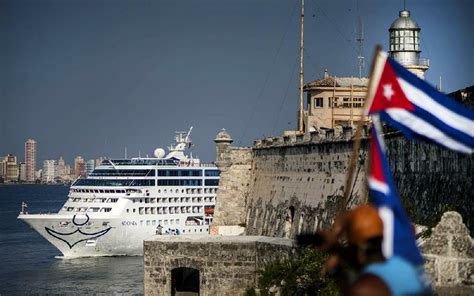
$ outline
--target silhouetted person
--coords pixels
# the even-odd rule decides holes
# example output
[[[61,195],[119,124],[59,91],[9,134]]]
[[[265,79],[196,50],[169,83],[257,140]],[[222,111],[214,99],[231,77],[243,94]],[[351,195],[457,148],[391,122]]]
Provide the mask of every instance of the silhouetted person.
[[[329,272],[344,276],[340,286],[345,295],[362,295],[366,296],[375,295],[422,295],[424,290],[417,271],[413,265],[401,257],[394,255],[387,259],[382,254],[383,223],[376,209],[370,206],[364,205],[356,208],[338,217],[331,231],[319,233],[324,239],[323,248],[333,251],[326,263],[326,268]]]

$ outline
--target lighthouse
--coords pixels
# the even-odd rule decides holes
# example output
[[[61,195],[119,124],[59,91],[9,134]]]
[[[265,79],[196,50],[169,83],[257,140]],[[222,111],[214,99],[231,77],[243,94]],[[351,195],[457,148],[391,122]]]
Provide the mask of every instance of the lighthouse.
[[[420,32],[421,30],[416,21],[413,20],[410,16],[410,11],[405,9],[399,12],[399,16],[391,25],[389,29],[389,55],[417,76],[424,79],[424,76],[429,67],[429,60],[425,58],[420,58]]]

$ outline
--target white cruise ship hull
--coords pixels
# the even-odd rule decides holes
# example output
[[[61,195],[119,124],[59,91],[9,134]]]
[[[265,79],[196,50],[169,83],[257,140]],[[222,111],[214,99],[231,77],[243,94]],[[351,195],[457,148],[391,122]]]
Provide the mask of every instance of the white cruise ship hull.
[[[27,203],[22,203],[22,211],[18,217],[29,225],[62,253],[65,258],[100,256],[132,256],[143,255],[143,241],[157,234],[170,235],[181,234],[202,234],[207,233],[212,222],[219,180],[219,169],[212,164],[203,164],[197,159],[188,158],[183,152],[190,144],[189,131],[185,138],[180,131],[175,139],[177,144],[169,147],[170,153],[162,159],[163,150],[157,149],[155,158],[106,159],[84,178],[79,178],[72,184],[67,199],[61,209],[56,214],[32,214],[24,213]]]
[[[24,215],[20,214],[19,219],[23,220],[60,251],[65,258],[101,256],[138,256],[143,254],[143,240],[156,234],[152,228],[137,227],[136,229],[121,226],[122,219],[116,218],[92,218],[87,222],[93,225],[76,225],[72,222],[65,226],[63,221],[72,221],[74,215],[68,216],[57,214],[40,214]],[[85,221],[85,219],[76,219],[78,220]],[[102,225],[107,222],[106,226]]]

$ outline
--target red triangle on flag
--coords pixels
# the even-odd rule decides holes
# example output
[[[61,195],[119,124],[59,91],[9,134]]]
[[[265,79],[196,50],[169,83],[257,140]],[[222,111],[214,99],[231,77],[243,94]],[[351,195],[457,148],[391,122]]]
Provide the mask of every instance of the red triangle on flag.
[[[369,110],[369,114],[374,113],[380,112],[390,108],[395,108],[404,109],[410,111],[415,109],[414,105],[409,101],[400,86],[398,82],[397,77],[388,59],[386,59],[383,71],[380,79],[376,89],[375,95],[373,101]]]

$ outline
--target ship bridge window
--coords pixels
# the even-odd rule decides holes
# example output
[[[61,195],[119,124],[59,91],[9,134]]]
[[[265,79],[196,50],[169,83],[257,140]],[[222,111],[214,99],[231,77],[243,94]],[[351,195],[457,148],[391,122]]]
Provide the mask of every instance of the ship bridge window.
[[[202,176],[202,170],[158,170],[158,176]]]
[[[103,179],[79,179],[72,185],[75,186],[155,186],[155,180],[151,179],[142,179],[128,180],[130,179],[123,180],[111,179],[113,180]],[[100,193],[104,193],[104,190],[100,189]]]
[[[101,208],[100,211],[101,212],[109,212],[113,209],[111,208],[107,208],[109,207],[105,208]]]
[[[202,184],[202,180],[198,179],[160,179],[162,180],[157,180],[158,183],[156,184],[159,186],[201,186]]]
[[[151,176],[155,176],[155,170],[153,169],[148,169],[142,170],[144,169],[138,170],[125,170],[105,169],[96,169],[89,175],[92,176],[144,176],[142,177]]]
[[[92,207],[88,209],[88,212],[97,212],[101,209],[98,207]]]
[[[219,184],[219,179],[208,179],[206,180],[205,181],[205,185],[208,186],[218,186]]]
[[[218,170],[205,170],[205,176],[218,176],[220,175],[220,171]]]
[[[107,202],[116,203],[118,200],[118,198],[109,198],[107,201]]]

